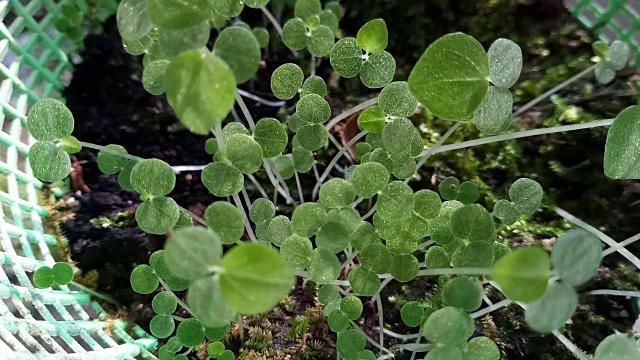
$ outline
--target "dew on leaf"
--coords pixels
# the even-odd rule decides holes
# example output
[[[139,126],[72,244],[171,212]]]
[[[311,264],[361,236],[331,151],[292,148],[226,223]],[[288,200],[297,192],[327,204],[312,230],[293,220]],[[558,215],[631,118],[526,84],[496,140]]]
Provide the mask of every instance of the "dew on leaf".
[[[280,252],[286,262],[293,268],[303,270],[308,267],[311,261],[311,255],[313,251],[313,246],[311,242],[308,238],[294,234],[290,236],[284,241],[280,247]]]
[[[165,234],[175,226],[179,219],[180,213],[177,203],[171,198],[163,196],[159,196],[146,201],[139,205],[135,213],[135,218],[138,225],[143,231],[152,234],[161,235]]]
[[[398,117],[408,117],[414,113],[417,107],[418,103],[417,99],[413,96],[409,90],[408,83],[403,81],[397,81],[399,82],[394,82],[386,86],[379,95],[379,106],[384,110],[387,115]],[[413,132],[404,140],[410,139],[413,134]]]
[[[286,63],[277,68],[272,74],[271,83],[271,88],[274,95],[278,98],[284,100],[292,99],[298,92],[303,85],[304,75],[302,70],[298,65],[290,63]]]
[[[308,269],[310,279],[319,284],[327,284],[339,277],[340,273],[340,262],[334,252],[325,248],[316,248],[311,255],[311,262]]]
[[[345,78],[353,78],[359,74],[362,66],[362,56],[363,54],[361,49],[358,45],[356,39],[351,37],[347,37],[339,40],[334,45],[330,53],[330,62],[335,71],[341,76]]]
[[[224,197],[233,195],[239,193],[242,189],[244,185],[244,177],[239,170],[227,164],[220,162],[217,162],[206,165],[202,172],[202,182],[213,195],[220,197]]]
[[[357,34],[357,41],[359,46],[364,50],[370,53],[379,53],[385,50],[388,44],[388,32],[385,21],[381,19],[375,19],[370,21],[360,28]]]
[[[519,46],[514,42],[508,39],[501,38],[494,41],[487,52],[490,72],[489,78],[493,84],[506,88],[512,87],[517,81],[520,76],[523,61],[522,52]]]
[[[318,124],[308,124],[298,129],[297,136],[298,141],[301,147],[302,147],[309,151],[315,151],[321,148],[327,144],[328,138],[328,133],[326,129],[322,125]]]
[[[368,88],[373,89],[382,88],[391,83],[395,75],[396,69],[396,61],[390,53],[384,51],[384,52],[372,54],[368,56],[367,60],[362,63],[359,74],[362,83]]]
[[[385,274],[391,269],[393,258],[391,252],[382,244],[378,242],[369,244],[362,248],[360,252],[360,262],[362,266],[372,270],[373,271],[378,274]]]
[[[480,132],[489,135],[497,135],[506,131],[512,126],[513,95],[507,88],[490,86],[483,100],[474,113],[473,119],[476,126]]]
[[[540,207],[543,195],[543,189],[539,183],[531,179],[525,178],[521,178],[514,182],[509,189],[509,195],[514,206],[520,214],[532,214]]]
[[[223,244],[233,244],[240,240],[240,239],[244,233],[244,217],[241,211],[235,206],[225,201],[217,201],[207,207],[204,217],[208,227],[219,235],[220,239]]]
[[[380,280],[378,276],[371,270],[362,266],[354,267],[349,274],[348,280],[355,293],[360,296],[373,296],[377,293],[380,286]]]
[[[60,101],[50,98],[46,98],[38,101],[30,110],[27,117],[27,126],[31,134],[36,140],[43,141],[51,141],[60,139],[71,134],[74,128],[74,119],[70,110]]]

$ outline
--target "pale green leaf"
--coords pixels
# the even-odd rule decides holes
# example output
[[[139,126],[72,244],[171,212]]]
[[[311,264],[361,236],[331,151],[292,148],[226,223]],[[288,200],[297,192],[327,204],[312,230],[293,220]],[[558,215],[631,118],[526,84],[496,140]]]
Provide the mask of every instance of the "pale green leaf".
[[[607,177],[615,179],[640,179],[640,106],[635,105],[623,110],[615,119],[608,132],[605,148],[604,163],[604,172]]]
[[[240,240],[240,239],[244,233],[244,217],[241,211],[233,205],[225,201],[217,201],[206,208],[205,215],[205,220],[209,228],[215,232],[216,232],[223,244],[233,244]]]
[[[32,145],[29,151],[29,162],[34,176],[39,179],[46,182],[53,182],[61,180],[68,176],[71,170],[71,162],[68,154],[66,153],[52,142],[44,141],[39,141]]]
[[[532,302],[542,297],[547,289],[548,280],[550,275],[550,261],[549,256],[546,251],[539,247],[529,247],[516,250],[504,256],[493,266],[492,277],[498,284],[507,297],[515,301]]]
[[[380,19],[375,19],[370,21],[360,28],[357,34],[358,45],[364,50],[370,53],[379,53],[385,50],[388,44],[388,31],[384,20]]]
[[[173,199],[163,196],[155,197],[140,204],[136,210],[135,216],[138,226],[144,231],[151,234],[161,235],[165,234],[175,226],[180,215],[177,203]]]
[[[175,174],[170,166],[162,160],[156,159],[147,159],[139,162],[134,166],[131,172],[130,178],[132,186],[140,193],[152,196],[161,196],[169,194],[175,186],[176,178]]]
[[[302,69],[297,64],[288,63],[280,66],[273,72],[271,80],[271,88],[275,96],[283,100],[288,100],[293,98],[298,92],[303,84],[304,76]]]
[[[513,98],[511,92],[506,88],[490,86],[487,91],[485,97],[479,107],[475,110],[473,120],[479,130],[483,133],[489,135],[496,135],[506,131],[512,126],[512,118]]]
[[[368,56],[365,62],[363,62],[360,71],[360,78],[363,84],[367,87],[373,89],[385,87],[393,80],[396,70],[396,61],[390,53],[384,51],[384,52],[372,54]]]
[[[584,283],[594,276],[600,265],[602,257],[602,243],[599,238],[586,230],[578,229],[572,229],[557,238],[551,254],[551,263],[555,272],[563,282],[571,286],[577,286]]]
[[[195,279],[203,277],[211,273],[211,267],[218,265],[222,254],[222,244],[218,235],[212,231],[199,227],[178,229],[167,241],[165,248],[164,257],[171,273],[184,279]]]
[[[192,283],[187,294],[187,303],[195,315],[202,323],[206,327],[221,327],[227,324],[236,317],[236,313],[230,305],[224,300],[220,287],[220,283],[214,276],[207,276]]]
[[[187,2],[180,0],[147,0],[148,12],[148,16],[152,23],[162,28],[175,29],[187,28],[198,24],[210,18],[212,10],[208,0],[191,0]]]
[[[27,117],[27,126],[31,134],[36,140],[43,141],[48,141],[57,140],[71,134],[74,128],[74,119],[72,114],[68,108],[61,102],[57,100],[49,98],[45,98],[37,102],[30,110]]]
[[[521,73],[523,60],[521,48],[516,43],[508,39],[501,38],[494,41],[487,52],[490,72],[489,78],[493,84],[500,87],[509,88],[513,86],[517,81]]]
[[[347,37],[336,42],[330,53],[330,63],[339,75],[345,78],[352,78],[358,75],[362,66],[363,60],[363,54],[361,49],[358,45],[356,39],[351,37]]]
[[[558,329],[568,321],[576,310],[578,305],[578,296],[575,290],[570,286],[562,282],[555,282],[549,284],[543,297],[531,303],[527,304],[525,311],[525,319],[529,327],[536,332],[548,334]]]

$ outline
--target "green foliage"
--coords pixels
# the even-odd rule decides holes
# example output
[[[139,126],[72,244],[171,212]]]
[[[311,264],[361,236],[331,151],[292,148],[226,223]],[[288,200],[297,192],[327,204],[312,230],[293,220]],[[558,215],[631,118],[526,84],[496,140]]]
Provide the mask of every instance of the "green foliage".
[[[613,334],[604,339],[597,348],[595,352],[595,360],[621,360],[619,359],[629,360],[637,358],[640,356],[640,348],[636,340],[626,334]]]
[[[457,277],[451,279],[445,283],[442,292],[443,302],[447,305],[463,309],[470,312],[477,310],[482,305],[482,296],[484,292],[481,283],[477,280],[466,277]]]
[[[531,302],[536,300],[542,297],[547,289],[547,285],[550,274],[550,261],[549,256],[542,248],[536,247],[530,247],[515,250],[502,257],[494,266],[492,273],[493,278],[509,298],[516,301]]]
[[[380,19],[376,19],[370,21],[360,28],[357,35],[357,43],[362,49],[369,53],[379,53],[385,50],[388,44],[388,31],[384,20]]]
[[[204,329],[201,323],[196,319],[186,319],[180,323],[176,331],[176,336],[181,344],[186,347],[192,347],[200,345],[204,340],[205,336]]]
[[[221,197],[230,196],[239,193],[244,186],[244,178],[241,171],[225,163],[219,162],[215,162],[207,165],[202,172],[202,182],[212,194]]]
[[[608,131],[607,139],[605,148],[604,165],[604,172],[607,177],[614,179],[636,179],[640,178],[640,171],[637,162],[640,157],[640,151],[637,145],[640,138],[640,128],[638,120],[640,116],[640,106],[632,106],[622,111],[615,119]]]
[[[184,279],[197,279],[208,275],[210,272],[209,268],[219,264],[222,253],[222,244],[219,236],[213,232],[202,228],[195,227],[180,229],[174,232],[172,236],[168,239],[165,247],[164,258],[171,273]]]
[[[155,315],[151,320],[150,324],[149,324],[151,332],[155,336],[159,338],[166,338],[172,335],[175,328],[175,324],[174,320],[171,316],[167,315]]]
[[[155,291],[159,285],[159,281],[157,276],[154,271],[149,265],[142,264],[134,268],[131,274],[130,279],[131,284],[134,291],[143,294],[149,294]]]
[[[27,117],[27,126],[31,134],[36,140],[43,141],[49,141],[58,140],[72,133],[74,126],[74,118],[70,111],[64,104],[57,100],[49,98],[45,98],[37,102],[30,110]]]
[[[420,326],[422,323],[424,315],[424,308],[419,302],[411,301],[404,304],[401,309],[401,316],[402,320],[407,326],[414,327]]]
[[[212,203],[205,211],[205,221],[210,229],[216,232],[223,244],[233,244],[240,240],[240,239],[244,233],[244,218],[241,211],[230,203],[222,201]]]
[[[261,57],[260,45],[257,39],[251,31],[239,26],[233,26],[225,29],[219,34],[214,45],[213,52],[218,56],[228,65],[233,72],[237,84],[242,84],[248,81],[255,76],[258,70]]]
[[[43,181],[48,182],[53,182],[61,180],[67,176],[71,170],[71,164],[69,156],[67,153],[52,142],[42,141],[32,145],[29,151],[29,160],[34,176]]]
[[[439,345],[456,347],[460,347],[466,343],[473,333],[474,327],[473,321],[470,315],[462,310],[451,306],[447,306],[432,313],[427,319],[421,331],[423,336],[430,342]]]
[[[581,229],[574,229],[567,232],[559,237],[554,245],[551,255],[551,262],[554,271],[560,278],[563,282],[570,286],[577,286],[582,284],[594,276],[600,265],[602,254],[602,244],[600,239],[591,233]]]
[[[489,63],[490,79],[493,84],[504,89],[512,87],[519,78],[522,68],[522,52],[519,46],[511,40],[505,39],[497,39],[490,47],[487,53]],[[511,111],[511,107],[509,107],[509,114]]]
[[[278,120],[271,118],[266,118],[257,121],[253,136],[255,141],[259,143],[263,150],[263,154],[264,158],[272,158],[283,152],[288,142],[288,138],[285,130],[282,125]]]
[[[560,328],[565,322],[569,320],[577,308],[578,304],[578,295],[572,287],[562,282],[554,282],[549,285],[543,297],[527,305],[525,312],[525,318],[529,327],[534,330],[541,333],[549,333]]]

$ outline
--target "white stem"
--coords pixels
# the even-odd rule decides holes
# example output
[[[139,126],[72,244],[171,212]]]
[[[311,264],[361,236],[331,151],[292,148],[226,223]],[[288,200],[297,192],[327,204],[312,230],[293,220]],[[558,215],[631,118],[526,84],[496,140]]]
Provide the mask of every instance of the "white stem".
[[[363,221],[369,218],[369,217],[373,216],[377,209],[377,203],[373,205],[373,206],[366,214],[361,217],[362,222]]]
[[[254,185],[258,190],[261,194],[263,198],[268,198],[268,196],[265,190],[260,183],[256,180],[254,176],[250,174],[247,174],[247,176]]]
[[[283,194],[286,200],[287,204],[293,204],[295,203],[290,194],[289,188],[288,187],[284,180],[279,173],[275,166],[271,161],[270,159],[266,159],[263,163],[264,166],[268,173],[271,171],[277,180],[276,186],[278,182],[282,187],[284,190],[284,194]]]
[[[329,121],[324,127],[328,130],[332,129],[335,125],[344,119],[348,118],[350,116],[378,103],[378,98],[377,97],[368,100],[342,113]]]
[[[420,337],[420,334],[411,334],[405,335],[399,334],[390,330],[386,329],[383,330],[385,334],[390,336],[391,337],[399,339],[408,340],[414,339]]]
[[[249,110],[244,101],[242,97],[239,93],[236,93],[236,101],[238,104],[246,120],[249,125],[251,130],[254,131],[256,126],[254,121]]]
[[[475,319],[490,313],[494,311],[502,308],[508,305],[512,302],[510,299],[506,299],[499,302],[472,313],[471,316]]]
[[[561,333],[559,331],[555,330],[551,332],[553,333],[553,335],[562,343],[564,344],[567,349],[571,351],[576,358],[582,360],[586,360],[587,358],[586,354],[581,350]]]
[[[302,189],[300,181],[297,170],[294,174],[296,182],[297,188],[299,195],[300,203],[303,204],[304,204],[304,198]]]
[[[183,165],[181,166],[171,166],[172,170],[173,168],[174,173],[178,174],[182,172],[196,172],[201,171],[207,166],[205,165]]]
[[[390,350],[379,344],[374,340],[359,327],[356,323],[351,320],[350,319],[350,323],[364,335],[367,340],[368,341],[374,346],[388,354],[393,354]]]
[[[241,212],[243,216],[245,227],[250,238],[252,242],[257,242],[257,240],[250,223],[246,213],[242,205],[242,202],[238,194],[233,194],[233,199],[236,206]]]
[[[255,101],[259,103],[267,106],[274,107],[278,108],[283,106],[287,103],[284,101],[270,101],[262,98],[256,95],[241,89],[237,89],[239,95]]]
[[[351,155],[351,151],[343,151],[343,148],[343,147],[331,133],[328,133],[328,137],[329,139],[336,148],[338,152],[342,151],[344,155],[350,163],[354,164],[354,161]]]
[[[274,28],[279,35],[282,36],[283,31],[282,27],[278,21],[268,9],[264,6],[260,8],[265,16],[267,18]],[[299,57],[297,51],[290,49],[290,50],[295,57]]]
[[[310,68],[310,75],[313,76],[316,74],[316,57],[313,55],[311,55]]]
[[[626,291],[616,290],[603,289],[599,290],[595,290],[587,292],[584,294],[593,295],[605,295],[618,296],[631,297],[640,298],[640,291]]]
[[[420,169],[432,155],[436,153],[442,146],[451,135],[461,126],[462,122],[458,122],[452,126],[436,143],[433,147],[424,151],[419,155],[421,158],[417,164],[416,169]],[[409,182],[411,178],[405,179],[405,183]]]

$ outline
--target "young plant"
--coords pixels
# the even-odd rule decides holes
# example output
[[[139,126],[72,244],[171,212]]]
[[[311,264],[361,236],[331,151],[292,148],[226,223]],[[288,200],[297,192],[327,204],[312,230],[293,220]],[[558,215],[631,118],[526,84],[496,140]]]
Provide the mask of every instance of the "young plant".
[[[325,81],[315,75],[315,60],[308,78],[297,64],[284,64],[273,73],[271,86],[275,96],[286,101],[300,96],[288,126],[269,117],[255,123],[236,87],[255,76],[267,37],[242,22],[225,27],[227,18],[240,15],[244,5],[261,8],[278,31],[279,25],[266,9],[267,0],[226,1],[123,0],[118,11],[118,23],[126,50],[135,55],[144,54],[144,87],[153,94],[165,94],[184,127],[197,134],[214,134],[206,149],[214,160],[202,169],[202,182],[215,197],[232,197],[233,203],[217,200],[206,209],[204,220],[177,205],[169,196],[175,185],[174,168],[159,159],[143,159],[130,154],[120,145],[103,146],[81,142],[71,136],[74,120],[68,109],[57,100],[43,99],[32,108],[26,122],[36,142],[28,155],[35,176],[49,183],[67,177],[70,169],[69,152],[77,152],[80,146],[99,150],[98,166],[104,173],[116,175],[122,188],[140,193],[143,202],[135,212],[139,228],[153,234],[169,234],[165,249],[152,254],[149,265],[138,265],[131,274],[132,289],[145,295],[157,292],[152,303],[156,315],[151,322],[151,331],[157,338],[170,338],[159,350],[159,359],[181,359],[184,352],[209,340],[209,356],[227,360],[234,356],[221,342],[233,322],[242,322],[241,316],[266,313],[291,291],[297,275],[321,285],[318,296],[331,329],[337,333],[336,349],[340,357],[347,360],[392,359],[394,351],[428,352],[425,359],[498,359],[501,351],[489,337],[473,337],[473,318],[482,304],[485,280],[504,293],[508,300],[524,306],[526,321],[533,330],[560,336],[557,330],[571,317],[579,303],[575,288],[593,276],[603,255],[600,240],[590,232],[574,229],[559,237],[551,254],[537,246],[512,249],[496,241],[496,220],[509,225],[522,215],[530,215],[540,207],[544,189],[528,177],[517,180],[509,187],[509,199],[497,200],[491,212],[480,204],[477,184],[448,177],[439,184],[439,193],[424,189],[415,192],[408,184],[421,166],[435,153],[530,136],[611,125],[605,150],[605,175],[618,179],[640,178],[637,162],[640,155],[640,107],[630,107],[614,118],[582,124],[517,132],[511,132],[513,99],[509,89],[518,81],[522,66],[520,46],[507,39],[497,39],[487,51],[471,36],[458,32],[441,37],[426,49],[406,81],[394,81],[395,59],[386,50],[389,33],[383,20],[377,19],[364,24],[355,38],[346,37],[333,44],[342,10],[336,3],[327,3],[324,11],[319,0],[297,0],[293,18],[281,29],[284,44],[293,50],[308,49],[312,59],[328,55],[335,72],[346,78],[358,76],[367,88],[383,88],[378,96],[331,120]],[[443,308],[427,310],[420,302],[407,302],[400,312],[405,325],[419,329],[415,336],[400,336],[417,342],[387,349],[380,293],[390,281],[408,282],[420,276],[449,276],[441,289]],[[317,179],[312,201],[295,203],[284,180],[294,177],[301,190],[298,175],[316,168],[314,152],[324,148],[331,137],[329,131],[338,121],[363,110],[357,121],[361,132],[343,146]],[[556,87],[554,92],[593,72],[604,81],[628,62],[629,51],[620,41],[610,47],[596,45],[603,62]],[[277,204],[265,198],[250,200],[244,181],[263,169],[268,175],[276,198],[280,192],[294,208],[290,217],[277,214]],[[453,126],[428,150],[410,117],[420,105]],[[640,357],[640,348],[633,338],[618,333],[605,339],[594,353],[597,360]],[[378,308],[380,339],[374,341],[355,322],[363,315],[362,297],[371,297]],[[445,141],[463,123],[471,121],[488,137],[446,146]],[[355,144],[360,163],[347,169],[344,176],[327,179],[342,156]],[[221,126],[237,101],[250,128],[234,121]],[[354,208],[366,198],[376,201],[364,216]],[[222,28],[211,50],[206,47],[212,25]],[[516,115],[553,94],[552,90],[520,108]],[[193,316],[189,320],[173,316],[178,304]],[[186,303],[173,292],[187,290]],[[240,241],[246,230],[251,241]],[[296,133],[289,145],[288,132]],[[204,226],[194,228],[193,219]],[[225,252],[222,245],[234,245]]]

